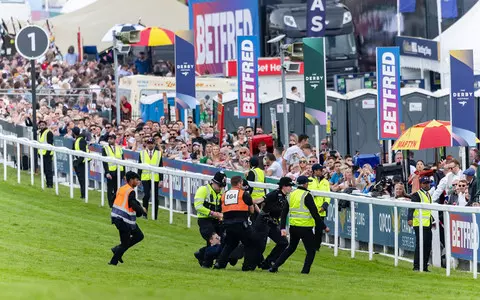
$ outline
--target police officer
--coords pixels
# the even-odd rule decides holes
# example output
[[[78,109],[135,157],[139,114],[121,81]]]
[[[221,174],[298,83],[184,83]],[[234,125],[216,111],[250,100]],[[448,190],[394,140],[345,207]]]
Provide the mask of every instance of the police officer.
[[[423,272],[429,272],[428,267],[428,262],[432,246],[432,227],[435,226],[431,211],[426,209],[422,209],[423,242]],[[419,255],[420,243],[419,241],[420,237],[420,227],[419,210],[415,209],[409,209],[408,214],[408,224],[414,228],[416,240],[413,268],[414,271],[419,271],[420,269]],[[432,199],[429,191],[431,182],[429,177],[422,177],[420,180],[420,189],[411,196],[411,201],[421,203],[432,203]]]
[[[277,272],[279,267],[295,252],[301,238],[306,251],[306,256],[301,273],[308,274],[315,257],[316,251],[315,237],[313,230],[314,227],[324,229],[325,225],[320,217],[312,195],[307,188],[310,180],[307,176],[299,176],[297,179],[298,188],[290,194],[289,201],[289,205],[285,205],[281,219],[282,236],[286,236],[286,219],[289,218],[290,226],[290,244],[277,260],[269,271],[272,272]]]
[[[314,164],[312,167],[312,177],[310,178],[311,182],[309,183],[308,188],[311,191],[321,191],[330,192],[330,185],[329,181],[325,178],[324,173],[324,168],[319,164]],[[330,197],[325,197],[315,196],[314,199],[317,208],[321,219],[323,221],[327,214],[328,208],[330,204]],[[316,247],[317,251],[319,250],[322,242],[323,232],[320,228],[315,228],[315,233]],[[328,232],[328,228],[324,229]]]
[[[53,152],[45,150],[38,150],[39,155],[43,156],[43,165],[47,188],[53,188],[53,169],[52,164]],[[53,146],[54,141],[54,137],[52,132],[48,129],[45,121],[39,121],[38,126],[40,130],[39,135],[39,142],[43,144],[49,144]]]
[[[221,193],[227,182],[227,176],[222,172],[217,172],[209,184],[200,187],[196,192],[194,199],[194,206],[197,212],[199,230],[202,237],[206,242],[206,246],[210,246],[209,241],[213,233],[217,233],[221,238],[223,235],[223,231],[220,220],[221,220],[223,216],[221,212]],[[206,247],[203,247],[195,253],[195,256],[201,265],[203,265],[205,252]]]
[[[113,253],[113,256],[109,263],[111,265],[116,265],[120,262],[123,263],[122,257],[125,252],[136,244],[143,240],[144,236],[136,222],[136,218],[146,214],[146,210],[140,206],[136,199],[136,194],[134,189],[138,186],[140,182],[138,174],[130,171],[126,175],[127,184],[123,186],[119,189],[112,208],[111,215],[111,220],[118,230],[120,235],[120,244],[111,249]]]
[[[223,222],[225,229],[225,245],[214,267],[216,269],[222,269],[226,267],[231,253],[238,247],[240,242],[244,245],[245,251],[245,257],[242,269],[244,271],[253,271],[256,267],[255,260],[256,247],[254,234],[249,222],[250,213],[253,213],[253,200],[249,193],[243,189],[243,180],[241,176],[235,176],[231,178],[231,189],[222,195],[221,202],[223,217]]]
[[[249,162],[250,162],[250,169],[247,175],[246,180],[251,182],[264,183],[265,183],[265,174],[263,170],[259,168],[259,161],[258,157],[252,157]],[[261,188],[254,188],[250,187],[248,191],[253,199],[257,199],[261,198],[266,195],[265,194],[265,189]]]
[[[117,169],[117,165],[115,164],[103,162],[103,166],[105,174],[107,181],[107,196],[110,208],[112,207],[115,198],[118,187]],[[105,145],[102,150],[102,156],[114,158],[121,160],[124,160],[123,152],[122,148],[115,145],[116,136],[112,134],[108,136],[108,145]],[[118,166],[120,170],[120,178],[124,177],[124,166]]]
[[[156,220],[158,215],[159,189],[163,183],[163,174],[159,174],[148,171],[139,170],[139,175],[141,178],[142,184],[144,191],[143,203],[143,207],[148,211],[149,201],[152,194],[152,189],[155,198],[155,202],[152,201],[152,209],[155,209],[154,219]],[[139,161],[137,162],[146,164],[157,167],[163,167],[162,152],[155,148],[155,141],[153,138],[149,138],[146,143],[147,145],[146,149],[140,152]],[[151,181],[152,177],[152,173],[153,173],[154,184],[153,187]]]
[[[292,179],[288,177],[282,177],[278,183],[279,188],[269,193],[261,199],[254,199],[254,204],[260,204],[262,208],[254,224],[254,229],[256,234],[258,245],[258,255],[257,257],[260,268],[267,270],[272,267],[272,265],[278,258],[286,248],[288,244],[286,237],[281,235],[280,226],[279,228],[280,219],[284,206],[288,205],[287,196],[292,190],[292,186],[294,186]],[[267,237],[274,241],[276,244],[268,256],[264,260],[262,255],[265,250],[267,242]]]
[[[81,194],[81,199],[85,198],[86,185],[85,178],[85,158],[78,156],[73,162],[73,166],[79,182]],[[72,133],[75,140],[73,147],[73,150],[89,153],[88,145],[84,137],[82,136],[78,127],[74,127],[72,130]]]

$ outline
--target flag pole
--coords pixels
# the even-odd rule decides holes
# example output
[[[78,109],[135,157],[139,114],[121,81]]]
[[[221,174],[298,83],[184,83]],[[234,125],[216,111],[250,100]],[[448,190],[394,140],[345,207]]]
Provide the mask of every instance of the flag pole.
[[[400,4],[400,0],[397,0],[397,36],[401,36],[401,21]]]

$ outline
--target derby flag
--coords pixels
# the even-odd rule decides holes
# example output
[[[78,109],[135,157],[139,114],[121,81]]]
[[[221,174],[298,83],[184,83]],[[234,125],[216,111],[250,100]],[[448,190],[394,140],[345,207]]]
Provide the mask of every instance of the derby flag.
[[[303,46],[304,56],[304,73],[305,95],[305,118],[313,125],[327,125],[326,104],[326,74],[325,51],[325,43],[324,38],[303,38],[304,48]]]
[[[398,47],[376,47],[377,61],[377,105],[378,139],[381,140],[391,140],[396,139],[400,136],[401,132],[400,126],[401,122],[401,115],[400,80],[400,51]]]
[[[238,57],[237,62],[238,98],[238,104],[239,118],[260,118],[260,111],[258,87],[258,52],[259,42],[257,36],[239,36],[237,39],[237,48]]]
[[[450,50],[450,57],[451,89],[450,95],[452,136],[452,146],[476,146],[476,124],[474,92],[473,54],[473,50]]]
[[[178,106],[184,109],[193,109],[196,107],[195,76],[195,55],[193,41],[193,31],[178,31],[175,36],[175,66],[176,88],[176,102]]]

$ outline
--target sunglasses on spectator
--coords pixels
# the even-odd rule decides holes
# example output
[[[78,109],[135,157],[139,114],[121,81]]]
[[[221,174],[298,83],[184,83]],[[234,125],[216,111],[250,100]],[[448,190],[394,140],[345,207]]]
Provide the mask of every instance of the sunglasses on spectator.
[[[327,145],[327,143],[323,142],[322,141],[321,145]]]
[[[107,129],[111,129],[113,127],[109,126],[104,127]]]
[[[248,153],[245,151],[241,151],[243,152],[238,152],[242,155],[244,155]]]
[[[145,134],[144,133],[140,133],[140,136],[145,136]]]
[[[453,187],[458,185],[456,184],[452,184]]]
[[[189,124],[193,123],[193,121],[188,121]]]
[[[246,130],[246,133],[252,133],[254,131],[250,130]]]
[[[317,162],[315,161],[309,161],[309,164],[315,164]]]
[[[303,160],[301,160],[300,163],[307,163],[307,161]]]
[[[466,185],[456,185],[459,187],[466,187]]]

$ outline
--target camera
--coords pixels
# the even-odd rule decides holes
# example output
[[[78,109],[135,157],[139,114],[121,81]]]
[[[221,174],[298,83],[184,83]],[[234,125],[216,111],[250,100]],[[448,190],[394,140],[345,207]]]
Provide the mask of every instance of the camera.
[[[386,195],[386,191],[391,197],[392,193],[394,184],[392,179],[384,177],[372,187],[371,192],[373,197],[380,197]]]

